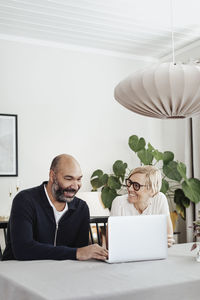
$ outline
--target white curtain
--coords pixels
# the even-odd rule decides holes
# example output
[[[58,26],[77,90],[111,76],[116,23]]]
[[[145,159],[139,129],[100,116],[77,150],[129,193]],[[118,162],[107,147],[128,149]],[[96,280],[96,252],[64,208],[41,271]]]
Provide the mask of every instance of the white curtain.
[[[192,119],[193,137],[193,161],[194,177],[200,179],[200,117],[196,118],[198,117]],[[195,217],[197,220],[198,216],[198,212],[200,209],[200,203],[199,203],[195,205]]]
[[[194,117],[196,118],[188,119],[186,121],[186,125],[185,146],[185,161],[187,168],[187,175],[191,177],[194,177],[200,179],[200,135],[199,131],[200,127],[200,117]],[[193,240],[193,230],[188,226],[191,226],[194,220],[197,219],[198,215],[198,211],[200,208],[200,203],[196,204],[192,204],[186,211],[186,241],[188,242],[192,242]]]

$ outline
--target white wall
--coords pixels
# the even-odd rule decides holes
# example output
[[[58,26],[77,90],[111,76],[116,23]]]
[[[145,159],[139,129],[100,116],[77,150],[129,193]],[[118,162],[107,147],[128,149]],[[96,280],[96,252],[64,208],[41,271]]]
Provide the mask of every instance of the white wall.
[[[128,137],[133,134],[144,137],[156,147],[162,150],[162,121],[143,117],[130,112],[115,101],[113,95],[114,86],[122,79],[138,68],[142,67],[147,63],[116,57],[106,56],[102,54],[86,53],[51,47],[29,44],[13,41],[6,41],[0,40],[0,113],[18,114],[19,177],[21,189],[38,185],[44,180],[48,179],[49,166],[53,157],[61,153],[69,153],[76,157],[80,163],[84,174],[82,192],[91,190],[89,178],[95,169],[100,168],[110,173],[113,162],[118,159],[126,161],[131,168],[139,164],[135,154],[128,148]],[[9,209],[12,199],[8,197],[9,186],[12,186],[14,196],[17,177],[0,177],[0,215],[5,215],[9,213]]]
[[[162,133],[163,141],[163,147],[166,151],[170,151],[174,152],[175,156],[175,160],[183,161],[184,163],[185,159],[185,146],[186,126],[186,119],[168,119],[162,121],[162,129],[163,135]]]

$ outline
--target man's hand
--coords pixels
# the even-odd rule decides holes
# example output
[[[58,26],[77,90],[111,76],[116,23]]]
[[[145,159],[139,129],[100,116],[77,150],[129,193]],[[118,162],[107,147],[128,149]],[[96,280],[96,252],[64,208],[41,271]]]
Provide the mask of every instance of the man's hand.
[[[77,260],[87,260],[91,259],[106,260],[108,257],[108,251],[104,248],[100,246],[97,244],[93,244],[88,246],[80,248],[77,249],[76,256]]]
[[[173,235],[169,235],[168,233],[168,248],[172,246],[175,242],[174,238],[173,240]]]

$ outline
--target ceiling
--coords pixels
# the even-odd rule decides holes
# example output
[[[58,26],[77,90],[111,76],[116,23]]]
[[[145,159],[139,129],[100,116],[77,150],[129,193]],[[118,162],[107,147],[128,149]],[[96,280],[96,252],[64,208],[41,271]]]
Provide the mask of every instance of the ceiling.
[[[22,39],[60,44],[62,46],[70,46],[79,47],[83,49],[103,51],[109,53],[118,54],[145,60],[155,60],[164,58],[171,54],[172,50],[171,33],[173,27],[174,35],[174,43],[176,51],[200,43],[200,0],[172,0],[172,9],[170,5],[170,0],[59,0],[0,0],[0,38],[18,39]]]

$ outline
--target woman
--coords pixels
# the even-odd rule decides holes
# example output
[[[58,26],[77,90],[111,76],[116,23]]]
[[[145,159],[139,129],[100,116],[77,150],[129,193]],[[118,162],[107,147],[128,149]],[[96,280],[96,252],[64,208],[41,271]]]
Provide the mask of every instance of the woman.
[[[128,194],[121,196],[116,197],[113,201],[111,209],[111,216],[150,215],[159,214],[163,214],[167,215],[167,223],[168,243],[168,247],[171,247],[174,241],[173,236],[173,229],[169,211],[169,208],[166,196],[160,192],[162,181],[161,173],[156,167],[148,165],[150,166],[145,166],[139,167],[133,170],[126,181],[126,185]]]

